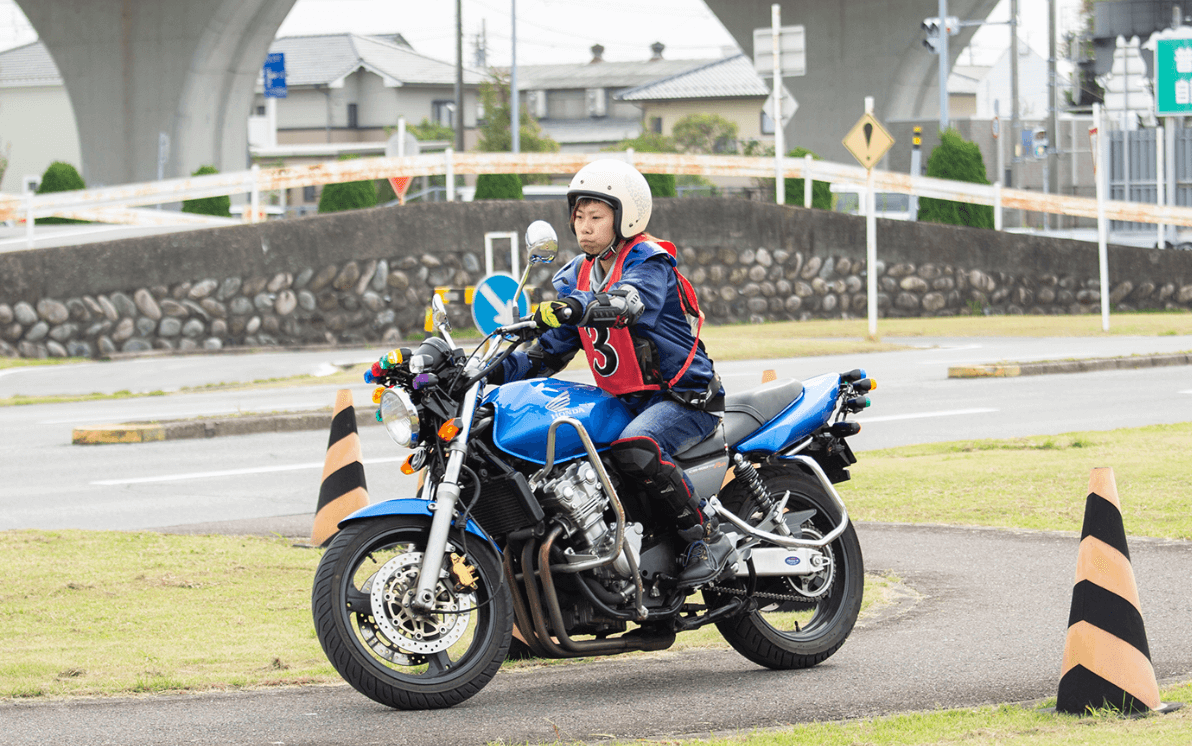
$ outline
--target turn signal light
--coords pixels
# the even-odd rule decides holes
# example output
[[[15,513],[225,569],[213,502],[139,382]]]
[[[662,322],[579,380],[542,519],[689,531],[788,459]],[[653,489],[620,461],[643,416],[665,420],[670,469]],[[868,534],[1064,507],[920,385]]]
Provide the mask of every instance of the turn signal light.
[[[374,391],[372,397],[372,401],[377,404],[379,404],[381,400],[382,395],[386,389],[386,386],[378,386]]]
[[[864,392],[875,390],[877,386],[876,381],[872,379],[867,378],[855,383],[854,386],[857,390]]]
[[[399,468],[401,472],[406,475],[413,475],[418,470],[413,464],[414,453],[411,453]]]
[[[438,430],[438,437],[445,442],[449,442],[457,436],[461,429],[461,424],[459,418],[446,421]]]

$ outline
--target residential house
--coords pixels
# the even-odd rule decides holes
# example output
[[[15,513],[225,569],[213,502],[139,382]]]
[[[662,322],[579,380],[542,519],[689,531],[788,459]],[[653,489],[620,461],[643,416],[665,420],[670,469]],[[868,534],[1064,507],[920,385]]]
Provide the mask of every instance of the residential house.
[[[604,48],[599,44],[591,46],[592,60],[586,63],[517,66],[517,83],[521,100],[546,134],[559,143],[563,152],[589,152],[606,148],[620,141],[636,137],[642,133],[642,113],[637,103],[620,100],[619,94],[642,85],[705,65],[710,60],[668,60],[663,58],[664,44],[654,43],[648,60],[625,62],[611,62],[603,59]]]
[[[74,112],[62,78],[45,46],[39,41],[0,52],[0,155],[6,162],[0,182],[0,191],[11,193],[25,192],[27,187],[36,189],[42,174],[53,161],[65,161],[80,169],[81,152]]]

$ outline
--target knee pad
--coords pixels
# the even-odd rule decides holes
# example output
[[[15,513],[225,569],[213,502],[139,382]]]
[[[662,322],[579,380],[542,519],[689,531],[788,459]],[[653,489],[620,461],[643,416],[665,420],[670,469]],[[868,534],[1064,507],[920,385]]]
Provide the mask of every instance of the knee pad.
[[[647,437],[633,437],[614,441],[611,446],[611,457],[622,475],[636,481],[649,497],[663,503],[679,523],[698,524],[702,522],[702,517],[681,469],[676,465],[663,459],[661,450],[656,441]]]

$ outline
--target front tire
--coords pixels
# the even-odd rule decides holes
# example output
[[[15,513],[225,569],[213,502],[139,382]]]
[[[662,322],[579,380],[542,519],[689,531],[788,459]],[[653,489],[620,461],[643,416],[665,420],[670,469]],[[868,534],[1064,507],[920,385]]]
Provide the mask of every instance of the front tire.
[[[717,627],[732,647],[749,660],[771,669],[795,669],[813,666],[825,660],[841,647],[852,630],[860,610],[864,584],[864,571],[861,549],[851,522],[844,532],[823,550],[831,558],[830,569],[814,575],[758,579],[753,591],[758,611],[717,622]],[[773,497],[779,498],[789,490],[788,510],[792,513],[812,509],[816,514],[802,524],[803,538],[821,538],[839,523],[839,511],[818,480],[796,466],[762,466],[757,472]],[[746,521],[758,511],[752,494],[743,482],[735,480],[726,487],[720,497],[721,504]],[[727,584],[740,592],[746,589],[746,579],[738,578]],[[725,602],[728,594],[716,594]]]
[[[312,593],[312,610],[318,638],[330,662],[348,683],[373,701],[398,709],[435,709],[453,706],[476,694],[496,674],[509,649],[513,620],[510,594],[503,583],[500,563],[490,545],[474,535],[450,537],[436,591],[435,611],[428,615],[417,614],[406,605],[416,583],[429,530],[429,519],[413,516],[397,516],[349,524],[335,537],[318,566]]]

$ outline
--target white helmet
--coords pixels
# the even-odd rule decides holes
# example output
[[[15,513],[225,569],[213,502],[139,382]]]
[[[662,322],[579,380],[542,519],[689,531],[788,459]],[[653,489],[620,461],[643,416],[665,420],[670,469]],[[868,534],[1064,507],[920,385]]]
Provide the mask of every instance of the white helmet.
[[[612,159],[602,159],[587,164],[571,180],[567,194],[570,227],[574,235],[574,218],[577,201],[582,198],[593,198],[608,203],[614,210],[614,227],[617,239],[622,240],[645,231],[652,212],[652,196],[646,179],[633,167],[624,161]]]

